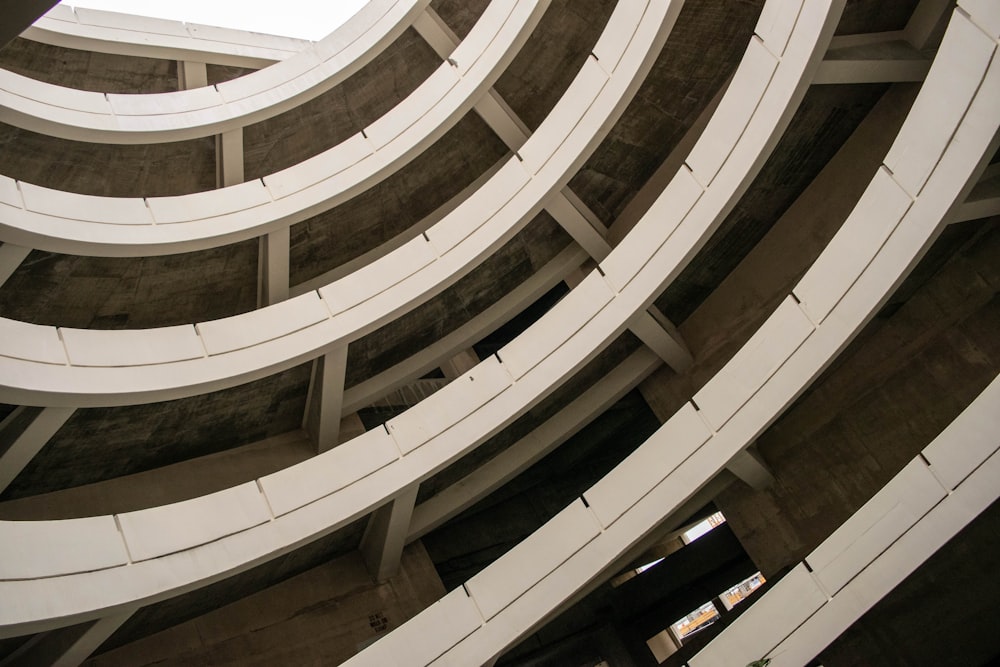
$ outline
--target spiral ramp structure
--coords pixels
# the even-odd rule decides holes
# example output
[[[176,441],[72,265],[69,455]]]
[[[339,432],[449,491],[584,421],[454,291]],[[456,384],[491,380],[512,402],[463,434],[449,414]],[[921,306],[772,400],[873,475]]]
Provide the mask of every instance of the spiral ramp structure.
[[[0,53],[0,665],[73,664],[627,665],[868,664],[983,664],[1000,654],[995,634],[1000,412],[1000,272],[1000,6],[990,0],[468,0],[376,0],[317,43],[57,6]],[[712,625],[681,641],[668,626],[758,570],[768,582]],[[678,532],[719,510],[727,524],[683,547]]]

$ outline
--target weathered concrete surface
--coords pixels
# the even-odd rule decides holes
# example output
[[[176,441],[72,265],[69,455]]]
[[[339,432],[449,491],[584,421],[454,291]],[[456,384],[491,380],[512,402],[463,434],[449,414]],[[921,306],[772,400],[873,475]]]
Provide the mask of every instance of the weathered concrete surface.
[[[517,56],[497,82],[495,88],[523,122],[532,130],[536,129],[568,87],[590,53],[616,4],[611,0],[553,0],[533,33]]]
[[[7,500],[136,473],[249,443],[298,429],[301,424],[311,364],[304,364],[274,376],[222,391],[174,401],[127,407],[79,409],[6,490],[0,499]]]
[[[291,166],[318,154],[355,134],[394,107],[422,83],[442,62],[413,29],[409,29],[370,63],[335,88],[278,116],[247,126],[244,130],[244,162],[246,179],[251,180]]]
[[[295,285],[327,272],[375,248],[396,236],[405,232],[476,180],[508,153],[507,148],[476,114],[470,112],[453,128],[405,167],[343,204],[292,227],[290,234],[291,285]]]
[[[776,483],[768,490],[757,492],[736,484],[716,500],[764,575],[801,560],[882,487],[968,405],[994,378],[1000,368],[1000,298],[996,297],[1000,281],[1000,219],[953,225],[943,234],[890,305],[872,321],[825,375],[758,440],[758,448],[775,473]]]
[[[134,511],[178,502],[223,490],[261,477],[301,462],[315,455],[317,450],[303,431],[295,430],[255,442],[137,473],[115,477],[103,481],[21,498],[0,503],[0,520],[42,520],[74,518]]]
[[[489,3],[489,0],[432,0],[430,6],[462,40],[467,35]]]
[[[346,385],[350,387],[386,369],[443,337],[489,307],[544,266],[572,241],[546,212],[541,212],[528,226],[463,279],[426,303],[351,344],[349,348]]]
[[[255,309],[257,300],[258,246],[255,238],[229,246],[184,254],[142,258],[102,258],[65,255],[34,250],[0,289],[0,313],[5,317],[41,324],[98,329],[142,328],[183,324],[230,316]]]
[[[178,195],[215,189],[215,140],[212,136],[176,142],[142,145],[123,145],[95,144],[54,138],[0,123],[0,145],[2,152],[0,171],[3,175],[37,185],[74,193],[121,197],[145,197]]]
[[[661,420],[668,419],[721,368],[763,322],[825,247],[847,217],[881,162],[916,93],[915,86],[894,86],[874,108],[867,118],[802,193],[775,222],[770,230],[679,327],[696,360],[689,372],[679,375],[657,371],[642,385],[645,397]],[[746,196],[754,196],[752,185]]]
[[[177,61],[106,54],[54,46],[18,37],[0,50],[0,67],[25,76],[49,83],[77,89],[108,93],[159,93],[175,91],[178,87]]]
[[[423,538],[424,543],[446,588],[454,588],[501,556],[571,502],[633,451],[658,427],[658,422],[635,391],[607,411],[590,426],[516,478],[448,523]]]
[[[360,646],[395,628],[444,595],[445,591],[420,541],[405,548],[399,573],[387,582],[373,583],[357,550],[338,557],[264,590],[121,648],[98,655],[84,664],[94,667],[203,664],[240,666],[250,664],[335,665],[354,655]]]
[[[883,32],[903,29],[920,0],[848,0],[835,34],[839,35]]]
[[[810,88],[782,138],[747,192],[705,246],[656,301],[656,305],[676,324],[684,322],[768,232],[849,137],[886,90],[886,85],[816,86]]]
[[[632,334],[626,331],[599,355],[580,370],[549,396],[490,439],[443,470],[421,483],[416,501],[420,503],[456,482],[521,439],[592,386],[642,345]],[[639,403],[628,403],[637,408]]]
[[[570,186],[607,226],[616,219],[624,207],[670,153],[731,74],[741,58],[751,35],[763,2],[711,2],[687,0],[666,43],[646,80],[609,135],[571,181]]]
[[[192,619],[229,604],[340,557],[356,552],[367,519],[362,518],[335,532],[285,555],[208,586],[140,609],[94,653],[100,654]],[[198,648],[197,628],[194,635],[189,628],[182,630],[179,636],[168,638],[168,644],[174,648]],[[218,627],[221,635],[226,631],[217,625],[225,624],[225,614],[212,618],[207,628]],[[252,599],[249,604],[255,609],[254,613],[263,618],[264,611],[257,608]],[[252,635],[242,635],[239,641],[246,642]]]

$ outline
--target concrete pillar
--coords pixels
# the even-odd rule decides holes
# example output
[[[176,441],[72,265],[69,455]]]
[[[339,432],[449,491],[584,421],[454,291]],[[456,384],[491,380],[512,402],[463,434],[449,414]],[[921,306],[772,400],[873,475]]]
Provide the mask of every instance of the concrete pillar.
[[[546,204],[546,209],[567,233],[598,262],[609,254],[611,248],[606,240],[607,230],[598,218],[567,186]],[[525,143],[530,135],[530,130],[492,87],[474,108],[477,113],[511,150],[516,151]],[[441,19],[434,10],[428,7],[414,23],[413,27],[442,59],[448,58],[460,41],[458,37]]]
[[[693,363],[693,356],[673,323],[654,306],[637,314],[629,323],[630,330],[647,346],[651,349],[669,366],[676,372],[680,373],[688,369]]]
[[[65,423],[74,412],[74,408],[40,408],[19,406],[0,425],[0,492],[6,489],[9,485],[50,439]]]
[[[283,301],[289,297],[290,245],[290,229],[286,227],[263,236],[259,237],[259,272],[258,306],[262,307]]]
[[[953,0],[921,0],[914,10],[903,31],[903,38],[914,48],[919,50],[926,48],[933,39],[940,24],[954,4]]]
[[[481,361],[473,348],[468,348],[461,351],[439,366],[446,379],[452,380],[463,375],[477,365]]]
[[[23,262],[31,251],[31,248],[16,245],[8,243],[3,243],[0,247],[0,286],[3,285]]]
[[[370,574],[377,581],[384,581],[395,575],[398,570],[419,487],[419,482],[404,489],[390,501],[373,512],[370,518],[360,545],[360,550]]]
[[[206,64],[201,62],[181,61],[177,61],[178,83],[179,90],[185,90],[203,87],[208,85]]]
[[[339,444],[343,402],[348,346],[344,345],[329,352],[316,360],[307,399],[306,411],[303,422],[303,428],[309,435],[319,454],[330,449]]]
[[[239,128],[216,135],[216,163],[217,187],[225,187],[245,182],[243,139],[243,128]]]
[[[559,225],[598,263],[610,254],[611,247],[607,239],[607,230],[571,191],[567,188],[552,198],[546,205],[546,209]]]
[[[76,667],[82,663],[126,621],[130,618],[138,607],[131,607],[115,614],[93,621],[38,634],[1,661],[4,667],[13,667],[43,665],[51,667]]]

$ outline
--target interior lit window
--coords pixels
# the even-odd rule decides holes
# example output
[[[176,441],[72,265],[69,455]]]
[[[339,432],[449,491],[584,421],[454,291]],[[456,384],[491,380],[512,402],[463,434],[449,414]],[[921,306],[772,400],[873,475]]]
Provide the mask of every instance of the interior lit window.
[[[724,515],[720,512],[716,512],[687,530],[682,534],[681,538],[685,544],[689,544],[709,532],[716,527],[726,522]]]
[[[205,25],[217,26],[275,35],[280,35],[315,41],[323,38],[359,11],[369,0],[338,0],[334,2],[316,2],[312,0],[283,0],[277,3],[253,4],[231,0],[213,0],[209,3],[202,0],[153,0],[66,0],[60,4],[81,8],[88,8],[174,20]]]
[[[640,574],[645,571],[653,567],[663,561],[665,557],[663,558],[659,558],[651,562],[645,564],[636,568],[635,571],[636,574]]]
[[[727,610],[730,610],[749,596],[755,590],[765,583],[766,580],[759,571],[742,582],[722,593],[720,597]]]
[[[678,642],[682,642],[694,634],[707,627],[719,619],[720,615],[714,604],[711,601],[704,604],[672,624],[669,629]]]

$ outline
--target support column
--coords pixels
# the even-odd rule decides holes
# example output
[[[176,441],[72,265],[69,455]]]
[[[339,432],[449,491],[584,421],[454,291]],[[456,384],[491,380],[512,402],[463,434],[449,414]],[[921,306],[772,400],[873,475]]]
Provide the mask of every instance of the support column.
[[[3,243],[0,247],[0,287],[4,284],[23,262],[31,252],[31,248],[24,247],[8,243]]]
[[[587,208],[585,214],[574,202],[585,208],[584,204],[567,188],[551,199],[546,205],[546,209],[555,220],[596,262],[600,262],[610,254],[611,247],[607,239],[607,229],[598,221],[596,226],[590,218],[593,214]]]
[[[290,244],[290,229],[286,227],[263,236],[259,237],[259,271],[258,308],[283,301],[289,298]]]
[[[607,231],[603,224],[567,186],[546,203],[546,209],[566,232],[598,262],[607,256],[611,249],[606,239]],[[517,151],[530,136],[530,130],[503,99],[492,87],[473,109],[512,151]],[[442,59],[448,58],[460,41],[457,35],[444,23],[433,9],[427,8],[414,22],[413,27]]]
[[[74,412],[74,408],[42,408],[19,406],[0,425],[0,492],[6,489],[9,485],[51,438],[65,423]]]
[[[370,518],[360,545],[360,550],[370,574],[378,582],[384,581],[395,575],[398,570],[416,499],[419,482],[406,488],[390,501],[373,512]]]
[[[452,380],[461,376],[476,366],[481,361],[473,348],[468,348],[461,351],[448,360],[441,364],[440,368],[446,379]]]
[[[727,463],[726,468],[736,476],[756,491],[761,491],[771,486],[775,480],[773,474],[760,455],[755,446],[752,445],[738,453]]]
[[[303,428],[309,435],[319,454],[339,445],[343,404],[348,346],[344,345],[327,353],[315,361],[307,401],[306,411],[303,422]]]
[[[44,665],[52,667],[75,667],[81,664],[123,624],[129,619],[138,607],[132,607],[112,615],[91,622],[58,629],[42,633],[31,639],[2,661],[4,667]]]
[[[629,329],[673,370],[678,373],[685,371],[693,364],[693,358],[680,333],[670,320],[652,304],[647,310],[635,314],[629,322]],[[565,282],[571,289],[580,283],[586,275],[582,267],[567,275]]]
[[[903,39],[916,49],[920,50],[926,48],[933,39],[940,24],[954,4],[951,0],[921,0],[914,10],[903,31]]]
[[[629,323],[630,330],[646,345],[651,349],[669,366],[676,372],[680,373],[688,369],[693,363],[693,357],[680,334],[671,321],[654,306],[636,315]]]
[[[216,160],[217,188],[225,187],[245,182],[243,139],[243,132],[242,127],[224,132],[216,136]]]
[[[181,90],[186,90],[208,86],[207,73],[207,65],[201,62],[183,61],[178,60],[177,64],[178,88]]]

